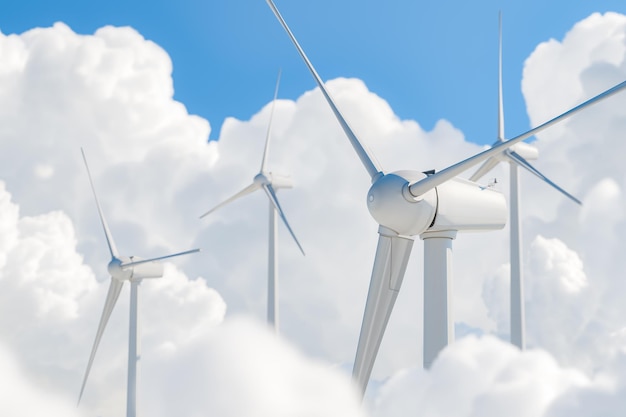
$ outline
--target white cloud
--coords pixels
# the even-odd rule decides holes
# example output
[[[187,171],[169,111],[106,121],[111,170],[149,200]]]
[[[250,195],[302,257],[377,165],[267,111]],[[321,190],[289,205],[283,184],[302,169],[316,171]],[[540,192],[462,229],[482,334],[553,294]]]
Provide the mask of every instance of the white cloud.
[[[74,403],[61,398],[38,386],[25,378],[23,371],[18,365],[19,359],[4,346],[0,346],[0,365],[2,368],[2,377],[0,377],[0,388],[3,393],[3,397],[0,403],[0,412],[3,415],[21,416],[22,415],[45,415],[59,417],[63,416],[70,417],[79,415]]]
[[[267,200],[260,194],[249,196],[199,222],[197,216],[249,183],[258,171],[269,114],[269,105],[248,121],[226,120],[217,143],[207,143],[210,125],[173,100],[172,63],[165,52],[132,29],[107,27],[91,35],[78,35],[63,24],[18,35],[0,35],[0,176],[19,204],[11,203],[7,192],[0,191],[0,335],[12,352],[19,352],[23,376],[67,399],[76,395],[106,291],[107,250],[78,148],[85,148],[100,199],[121,253],[150,256],[200,245],[204,251],[167,267],[164,279],[143,283],[144,373],[151,375],[142,389],[154,408],[176,384],[158,375],[180,375],[180,367],[197,364],[197,371],[184,377],[199,383],[190,393],[189,414],[197,407],[223,407],[219,397],[209,404],[201,384],[215,385],[221,376],[239,385],[246,369],[222,367],[238,338],[248,347],[258,343],[259,351],[239,351],[248,367],[258,367],[262,352],[284,352],[274,384],[289,386],[304,405],[311,399],[290,385],[310,384],[337,408],[320,412],[360,413],[349,400],[342,402],[322,385],[350,391],[334,372],[312,365],[250,324],[233,324],[213,333],[204,331],[219,323],[228,303],[228,315],[249,314],[263,320],[265,313]],[[523,176],[524,248],[528,287],[527,302],[529,339],[536,348],[548,349],[561,364],[580,364],[589,374],[618,360],[623,340],[623,257],[623,165],[623,95],[541,135],[535,143],[541,152],[538,168],[585,201],[582,211],[546,186],[529,184],[536,179]],[[363,201],[370,181],[317,89],[294,101],[278,100],[269,163],[271,170],[293,176],[296,188],[278,193],[284,209],[308,256],[304,258],[280,226],[281,334],[307,354],[349,369],[354,354],[376,243],[376,227]],[[416,409],[408,387],[420,387],[428,394],[420,404],[436,414],[467,415],[499,410],[502,397],[518,405],[532,396],[528,415],[541,415],[552,401],[571,387],[597,386],[595,377],[560,368],[546,352],[521,353],[491,339],[460,341],[430,374],[414,370],[402,371],[381,389],[377,413]],[[523,85],[532,122],[541,122],[626,77],[623,37],[626,32],[626,16],[595,15],[576,25],[564,40],[541,45],[526,62]],[[428,133],[416,121],[400,120],[386,102],[356,79],[336,79],[327,84],[352,125],[387,170],[442,168],[481,149],[443,119]],[[506,232],[460,235],[455,242],[455,315],[464,328],[506,335],[508,241]],[[420,362],[422,245],[418,239],[374,374],[377,383]],[[123,403],[127,298],[123,295],[104,337],[81,410],[108,414],[118,412]],[[252,405],[269,410],[293,410],[288,403],[271,404],[253,395],[257,385],[267,380],[267,368],[261,368],[241,391],[250,395],[232,410],[244,412]],[[445,403],[442,387],[455,383],[467,390],[457,405]],[[489,370],[470,391],[479,365],[493,357]],[[622,372],[602,371],[621,382]],[[521,383],[512,390],[506,376]],[[210,375],[209,368],[219,365],[220,374]],[[302,375],[289,374],[290,369],[302,369]],[[13,318],[20,317],[20,329],[16,329]],[[545,383],[538,367],[546,367]]]
[[[572,387],[582,387],[589,384],[588,378],[581,372],[574,369],[561,368],[549,354],[540,350],[521,351],[505,342],[490,336],[480,337],[468,336],[445,349],[429,371],[418,369],[409,369],[391,378],[380,390],[374,407],[376,416],[394,417],[407,415],[407,412],[417,412],[426,417],[488,417],[505,415],[519,417],[542,416],[555,399]]]
[[[264,416],[364,416],[356,390],[347,375],[324,364],[311,361],[272,333],[270,329],[249,319],[236,318],[200,336],[205,340],[202,344],[188,345],[178,352],[165,352],[158,356],[159,366],[145,371],[145,381],[148,388],[160,395],[173,399],[165,405],[155,401],[145,401],[144,412],[151,415],[196,415],[207,412],[226,417],[247,415]],[[179,381],[174,386],[171,381]],[[195,372],[184,371],[191,369]]]

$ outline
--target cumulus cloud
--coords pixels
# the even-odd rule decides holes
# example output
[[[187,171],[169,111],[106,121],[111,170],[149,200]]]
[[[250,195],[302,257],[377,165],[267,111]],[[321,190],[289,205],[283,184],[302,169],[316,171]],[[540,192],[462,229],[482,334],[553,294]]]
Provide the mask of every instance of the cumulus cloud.
[[[216,329],[225,314],[248,314],[262,320],[265,314],[267,202],[262,195],[251,195],[199,222],[197,216],[248,184],[259,168],[270,109],[269,104],[248,120],[226,119],[217,142],[207,142],[210,125],[173,99],[172,64],[166,52],[130,28],[104,27],[92,35],[79,35],[62,23],[0,38],[0,177],[19,206],[0,190],[0,336],[10,352],[19,352],[19,370],[35,387],[72,399],[79,386],[108,283],[104,268],[109,258],[79,151],[84,146],[100,199],[121,253],[148,257],[200,245],[204,252],[167,266],[164,279],[142,283],[144,370],[149,377],[141,389],[153,416],[169,389],[183,389],[170,382],[179,377],[198,382],[189,393],[189,415],[198,407],[225,407],[220,398],[207,399],[200,387],[217,387],[222,377],[248,395],[231,411],[245,413],[253,406],[279,415],[279,409],[297,412],[297,405],[273,404],[272,393],[254,397],[255,387],[265,381],[288,388],[302,405],[312,401],[300,387],[308,387],[345,415],[359,415],[344,380],[325,365],[314,365],[254,325],[237,323]],[[536,179],[523,176],[524,249],[527,286],[528,336],[535,350],[521,353],[491,338],[462,340],[445,352],[430,373],[410,368],[421,361],[422,244],[418,239],[374,372],[374,388],[368,398],[379,415],[426,409],[434,415],[489,415],[489,410],[500,410],[502,398],[527,407],[529,415],[542,415],[553,402],[555,413],[603,389],[601,374],[621,388],[622,373],[606,368],[618,361],[624,338],[621,270],[626,266],[619,250],[624,246],[622,131],[625,124],[623,95],[541,135],[535,142],[540,151],[539,169],[585,201],[581,210],[547,187],[525,185]],[[364,205],[369,179],[317,88],[294,100],[277,101],[268,168],[294,177],[296,188],[278,193],[283,207],[308,256],[303,258],[285,231],[279,229],[281,335],[307,354],[347,369],[353,360],[376,243],[376,226]],[[523,87],[532,123],[541,122],[625,78],[624,43],[626,16],[611,13],[594,15],[575,25],[562,41],[552,40],[539,46],[525,64]],[[416,121],[399,119],[385,100],[371,93],[360,79],[335,79],[327,84],[352,125],[386,170],[443,168],[478,151],[450,121],[442,120],[427,132]],[[455,242],[454,313],[460,326],[474,333],[495,333],[506,338],[508,246],[506,232],[460,235]],[[81,410],[108,415],[123,409],[125,354],[127,297],[123,295],[104,337]],[[256,372],[244,383],[245,368],[225,366],[230,351]],[[446,404],[442,386],[457,383],[459,404]],[[279,362],[280,375],[269,375],[263,357]],[[258,345],[259,350],[236,350],[238,338],[243,345]],[[182,376],[183,368],[196,364],[196,371]],[[422,399],[413,402],[412,389],[418,388]],[[579,363],[583,371],[565,368]],[[347,393],[343,401],[332,391]],[[507,178],[501,167],[494,175]]]
[[[203,410],[226,417],[247,415],[264,416],[365,416],[355,387],[344,373],[325,364],[312,361],[274,334],[270,329],[247,318],[238,317],[209,332],[204,333],[205,343],[185,346],[180,352],[161,352],[159,369],[153,368],[144,373],[147,387],[172,399],[163,409],[158,409],[164,405],[154,402],[144,404],[144,412],[151,415],[197,415]],[[181,382],[173,387],[172,380]],[[192,374],[184,370],[195,369]]]
[[[469,336],[444,349],[429,371],[421,369],[409,369],[395,375],[381,387],[374,408],[376,416],[402,416],[412,412],[431,417],[439,416],[458,417],[485,417],[507,415],[519,417],[543,416],[552,403],[569,389],[587,386],[589,381],[586,375],[578,370],[562,368],[551,355],[541,350],[522,351],[492,336],[481,337]]]

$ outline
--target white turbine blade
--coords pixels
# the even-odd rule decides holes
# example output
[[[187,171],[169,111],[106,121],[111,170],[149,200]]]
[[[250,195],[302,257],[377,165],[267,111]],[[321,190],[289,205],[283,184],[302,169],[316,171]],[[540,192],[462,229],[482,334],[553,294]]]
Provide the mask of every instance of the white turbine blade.
[[[263,185],[263,188],[275,209],[276,209],[283,222],[303,255],[306,255],[301,245],[295,235],[295,234],[291,228],[281,207],[276,196],[275,192],[273,188],[270,184],[266,184],[268,185]]]
[[[272,123],[277,97],[280,81],[281,74],[281,70],[279,70],[275,88],[274,97],[272,102],[272,106],[267,130],[264,150],[260,172],[264,172],[265,167],[267,162],[269,145],[271,134],[271,129]]]
[[[83,158],[84,162],[88,175],[91,187],[96,203],[99,215],[104,231],[107,242],[110,252],[112,258],[117,258],[119,255],[116,246],[100,205],[95,189],[90,172],[85,154],[83,149],[81,147],[81,151]]]
[[[510,152],[506,155],[514,162],[553,187],[571,200],[580,205],[582,205],[581,201],[549,179],[534,167],[525,159],[515,152]]]
[[[502,14],[500,11],[499,16],[499,45],[498,68],[498,141],[503,142],[505,137],[504,134],[504,120],[502,79]]]
[[[499,16],[499,40],[498,63],[498,107],[497,130],[497,142],[503,142],[505,137],[504,132],[504,114],[503,99],[502,76],[502,14],[500,11]],[[475,173],[470,177],[470,181],[476,181],[485,175],[500,162],[497,158],[491,157],[481,165]]]
[[[98,328],[86,370],[79,395],[78,403],[80,403],[89,374],[103,333],[120,294],[123,284],[123,282],[111,277],[111,280],[103,310]]]
[[[385,330],[403,280],[414,240],[398,236],[387,236],[380,233],[378,244],[360,334],[353,370],[353,377],[360,389],[362,394],[365,392],[370,376]]]
[[[365,168],[372,179],[376,178],[382,171],[375,159],[371,157],[365,145],[361,143],[337,107],[334,101],[331,97],[320,77],[284,20],[272,0],[267,0],[268,4],[290,38],[304,61],[327,101],[340,124]]]
[[[410,185],[409,188],[411,194],[417,197],[458,175],[464,171],[476,165],[492,156],[509,148],[515,144],[542,131],[590,106],[599,102],[617,93],[626,88],[626,80],[615,86],[548,121],[510,140],[496,144],[491,148],[444,169],[417,182]]]
[[[495,157],[491,157],[484,162],[479,168],[469,179],[469,180],[474,182],[478,180],[485,175],[495,167],[499,164],[500,160]]]
[[[260,188],[261,187],[257,183],[253,183],[242,190],[226,200],[216,206],[200,216],[200,220],[201,219],[220,208],[237,199],[241,197],[251,193]]]
[[[163,256],[149,259],[143,259],[138,261],[134,261],[122,264],[121,267],[124,268],[136,266],[142,264],[148,263],[179,256],[200,252],[199,248],[194,249],[178,253]]]

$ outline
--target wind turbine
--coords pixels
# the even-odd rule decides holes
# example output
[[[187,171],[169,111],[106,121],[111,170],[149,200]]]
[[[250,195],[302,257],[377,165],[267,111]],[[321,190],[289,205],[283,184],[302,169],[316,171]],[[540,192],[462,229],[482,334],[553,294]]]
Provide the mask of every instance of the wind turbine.
[[[509,163],[510,197],[510,295],[510,333],[511,343],[523,350],[525,345],[524,307],[523,300],[524,296],[521,266],[522,262],[521,249],[520,212],[520,194],[518,172],[518,167],[522,167],[563,194],[571,200],[580,205],[581,201],[550,180],[527,161],[538,158],[538,151],[534,146],[521,142],[485,161],[469,179],[473,181],[477,181],[498,164],[504,162]],[[496,144],[504,142],[504,119],[502,85],[502,19],[500,13],[499,18],[498,102],[498,134]]]
[[[127,417],[136,417],[137,399],[136,391],[137,383],[137,370],[140,358],[138,338],[138,288],[144,278],[159,278],[163,276],[163,265],[158,261],[187,254],[198,252],[200,249],[196,249],[149,259],[143,259],[136,256],[121,256],[118,251],[101,208],[95,189],[84,152],[81,148],[83,158],[101,222],[111,257],[107,268],[111,277],[109,287],[100,321],[80,391],[78,403],[80,403],[85,387],[99,344],[108,321],[118,299],[125,281],[130,282],[129,342],[128,355],[127,398]]]
[[[266,168],[270,141],[272,120],[279,87],[281,73],[279,72],[276,84],[266,136],[264,151],[259,173],[253,178],[253,182],[242,190],[205,213],[199,217],[203,218],[216,210],[241,197],[262,188],[269,200],[269,233],[268,256],[268,277],[267,322],[278,332],[278,292],[277,249],[277,218],[280,217],[303,255],[304,251],[288,222],[276,196],[276,191],[281,188],[293,188],[293,183],[290,177],[273,173]]]
[[[625,81],[554,118],[510,140],[496,144],[491,148],[437,172],[401,171],[386,174],[359,140],[339,110],[320,77],[272,1],[266,0],[304,61],[366,170],[372,181],[367,197],[367,205],[371,215],[379,225],[379,238],[352,376],[364,394],[385,329],[403,280],[414,237],[419,235],[424,241],[424,363],[427,368],[437,355],[454,337],[450,306],[451,282],[451,243],[458,231],[497,229],[505,225],[506,209],[503,194],[455,176],[597,102],[626,88]]]

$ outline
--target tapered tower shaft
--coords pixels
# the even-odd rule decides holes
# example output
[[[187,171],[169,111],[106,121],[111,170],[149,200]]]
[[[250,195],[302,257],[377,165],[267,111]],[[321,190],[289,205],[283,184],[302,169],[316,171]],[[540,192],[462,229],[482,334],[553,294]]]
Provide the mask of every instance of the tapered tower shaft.
[[[140,357],[138,313],[138,288],[141,282],[131,280],[130,285],[131,294],[130,299],[129,334],[128,367],[127,394],[127,417],[136,417],[137,413],[137,374]]]
[[[278,305],[278,265],[277,242],[276,238],[277,234],[278,215],[277,211],[271,202],[269,204],[269,230],[268,253],[268,265],[267,310],[267,316],[268,324],[273,327],[277,333],[279,328]]]
[[[444,231],[440,232],[426,232],[420,236],[424,242],[424,308],[423,349],[423,367],[429,369],[441,350],[454,340],[454,325],[452,311],[452,242],[456,235],[456,231]]]
[[[516,163],[510,163],[510,253],[510,303],[511,343],[521,349],[525,348],[524,325],[524,304],[523,297],[524,295],[521,268],[522,260],[520,242],[521,242],[520,219],[520,205],[519,200],[520,192],[519,188],[518,167]]]

